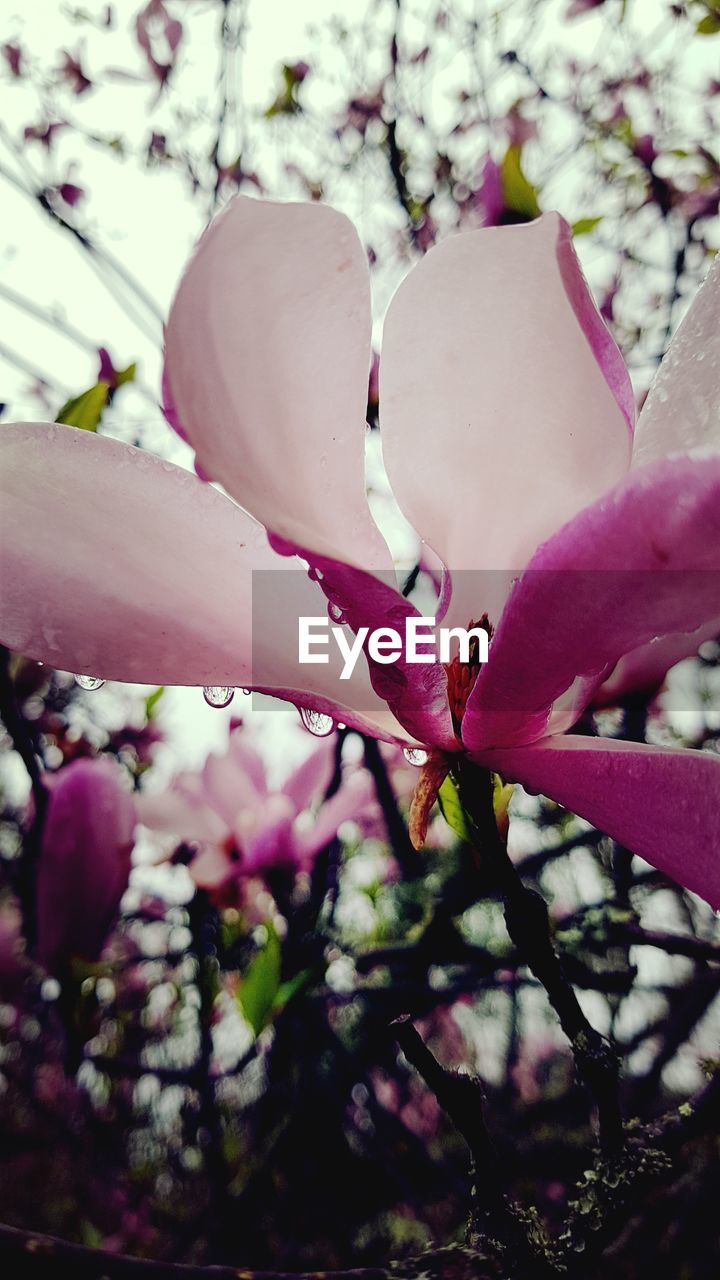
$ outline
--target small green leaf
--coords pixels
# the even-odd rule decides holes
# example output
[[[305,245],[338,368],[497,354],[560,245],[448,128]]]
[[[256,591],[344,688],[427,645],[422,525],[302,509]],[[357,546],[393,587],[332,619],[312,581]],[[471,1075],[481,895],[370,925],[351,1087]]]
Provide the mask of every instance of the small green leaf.
[[[515,145],[510,145],[501,163],[501,177],[503,197],[506,208],[529,219],[535,219],[541,212],[536,188],[530,183],[522,169],[522,147]]]
[[[697,23],[696,31],[698,34],[711,36],[720,32],[720,16],[716,17],[710,14]]]
[[[308,968],[300,971],[291,978],[279,985],[274,999],[272,1008],[273,1012],[279,1012],[296,996],[309,985],[313,976],[313,970]]]
[[[135,381],[137,362],[132,362],[123,370],[117,370],[115,374],[117,387]]]
[[[469,843],[471,839],[471,831],[470,824],[461,802],[457,785],[452,775],[448,775],[438,790],[438,800],[440,809],[446,822],[460,839]]]
[[[84,430],[95,432],[101,420],[103,412],[107,404],[110,387],[108,382],[102,380],[78,396],[70,399],[62,407],[55,421],[62,424],[71,425]]]
[[[152,720],[157,706],[165,691],[165,686],[159,686],[145,699],[145,717],[148,722]]]
[[[243,1015],[257,1037],[268,1023],[280,985],[281,963],[281,947],[278,935],[273,925],[269,923],[265,926],[267,931],[267,941],[254,957],[241,981],[237,996],[238,1003]]]
[[[573,223],[571,228],[573,236],[577,237],[591,233],[603,220],[603,215],[598,216],[582,218]]]
[[[510,783],[504,784],[499,775],[494,775],[493,782],[493,808],[497,827],[503,837],[506,838],[509,824],[509,807],[514,791],[514,784]]]

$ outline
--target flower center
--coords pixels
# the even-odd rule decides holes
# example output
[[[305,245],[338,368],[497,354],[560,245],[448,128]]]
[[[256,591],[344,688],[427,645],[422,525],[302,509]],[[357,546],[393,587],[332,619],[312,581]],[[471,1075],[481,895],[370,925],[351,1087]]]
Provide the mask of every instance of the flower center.
[[[448,699],[455,729],[458,733],[464,715],[468,699],[475,685],[481,666],[479,659],[479,648],[477,639],[470,640],[469,662],[461,662],[459,654],[445,666],[448,683]],[[492,639],[493,629],[487,617],[484,613],[478,621],[469,623],[467,631],[477,628],[485,630],[489,638]]]

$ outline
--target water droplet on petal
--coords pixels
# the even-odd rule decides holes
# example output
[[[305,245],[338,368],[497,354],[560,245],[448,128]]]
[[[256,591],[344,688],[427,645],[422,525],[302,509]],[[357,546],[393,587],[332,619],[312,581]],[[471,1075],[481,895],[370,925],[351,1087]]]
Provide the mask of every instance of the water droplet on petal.
[[[308,569],[308,577],[311,581],[320,582],[323,580],[323,574],[321,570],[313,566]]]
[[[411,765],[417,767],[422,767],[428,762],[428,753],[424,749],[418,748],[403,748],[403,754],[407,762]]]
[[[252,691],[248,688],[243,688],[242,687],[241,692],[245,697],[250,696],[251,692]]]
[[[216,708],[223,708],[229,705],[233,698],[235,691],[233,687],[215,686],[205,686],[203,689],[203,695],[206,702],[209,706]]]
[[[341,623],[345,621],[345,615],[342,606],[335,602],[329,602],[327,610],[330,620],[336,623]]]
[[[101,678],[95,677],[89,675],[75,674],[73,678],[78,686],[84,690],[89,691],[94,691],[100,688],[105,684],[105,680]]]
[[[327,736],[333,731],[334,723],[332,717],[324,713],[314,710],[306,708],[300,708],[300,714],[303,725],[310,733],[317,737],[322,737]]]

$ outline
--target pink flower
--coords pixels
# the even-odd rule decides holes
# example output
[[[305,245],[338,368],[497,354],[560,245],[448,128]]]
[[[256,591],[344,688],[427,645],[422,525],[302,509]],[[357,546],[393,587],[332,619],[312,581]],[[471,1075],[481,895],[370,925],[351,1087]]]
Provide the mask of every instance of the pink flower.
[[[136,818],[132,795],[123,787],[120,767],[111,759],[81,759],[44,778],[50,794],[37,875],[37,956],[47,969],[60,974],[74,957],[94,962],[99,957],[128,884]]]
[[[23,136],[25,141],[35,141],[46,147],[49,152],[53,147],[56,133],[67,127],[66,121],[52,121],[45,123],[26,126],[23,131]]]
[[[158,81],[161,87],[166,83],[174,68],[180,43],[183,37],[183,24],[179,19],[173,18],[163,0],[150,0],[136,15],[135,28],[137,41],[144,54],[153,77]]]
[[[72,54],[63,50],[63,59],[59,71],[59,76],[76,96],[80,96],[92,87],[93,81],[84,73],[79,54]]]
[[[263,758],[250,744],[243,730],[232,731],[226,754],[210,753],[200,773],[181,772],[164,793],[141,792],[137,799],[138,817],[146,826],[201,845],[188,870],[199,887],[218,889],[242,877],[261,875],[269,870],[284,868],[296,871],[309,869],[316,854],[332,840],[343,823],[352,819],[363,820],[377,813],[373,780],[362,770],[346,773],[337,792],[323,800],[334,770],[335,740],[326,738],[287,778],[278,790],[269,790]]]
[[[11,75],[15,78],[21,78],[23,71],[23,51],[20,45],[15,41],[7,41],[1,48],[2,55],[10,71]]]
[[[717,348],[720,332],[720,263],[715,264],[670,347],[636,426],[630,377],[582,278],[567,225],[554,213],[527,224],[468,232],[443,241],[413,268],[392,300],[385,322],[380,374],[381,431],[387,472],[404,515],[447,568],[436,610],[446,627],[488,616],[493,635],[486,667],[359,663],[351,680],[338,680],[340,663],[299,665],[296,617],[316,615],[324,597],[353,630],[401,625],[418,610],[397,591],[392,561],[367,506],[364,476],[364,419],[370,351],[369,276],[361,244],[347,219],[319,204],[278,204],[238,196],[205,233],[181,280],[167,324],[166,381],[178,418],[202,468],[230,497],[163,461],[113,440],[50,424],[20,424],[2,431],[3,641],[37,660],[122,681],[255,687],[390,741],[424,743],[437,759],[457,752],[564,805],[715,904],[720,901],[720,758],[712,753],[565,735],[619,662],[661,637],[682,637],[687,652],[720,613],[720,452]],[[298,552],[311,567],[309,576],[289,557],[252,636],[253,584],[283,566],[278,554]]]
[[[58,186],[57,191],[63,202],[73,208],[85,198],[86,194],[85,189],[72,182],[65,181]]]

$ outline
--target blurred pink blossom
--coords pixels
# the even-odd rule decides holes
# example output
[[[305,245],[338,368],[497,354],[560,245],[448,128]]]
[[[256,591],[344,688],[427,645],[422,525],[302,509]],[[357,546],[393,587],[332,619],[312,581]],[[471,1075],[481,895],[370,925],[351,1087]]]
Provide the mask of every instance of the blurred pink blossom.
[[[377,806],[372,779],[361,769],[346,770],[335,793],[325,798],[334,771],[336,746],[334,739],[326,739],[276,788],[269,787],[263,758],[251,744],[244,729],[233,730],[225,754],[210,753],[201,771],[179,773],[165,792],[142,791],[137,798],[137,816],[147,827],[199,845],[188,869],[199,887],[218,890],[238,879],[262,874],[282,867],[294,872],[309,870],[316,854],[334,838],[340,826],[349,820],[364,821],[376,818]]]

